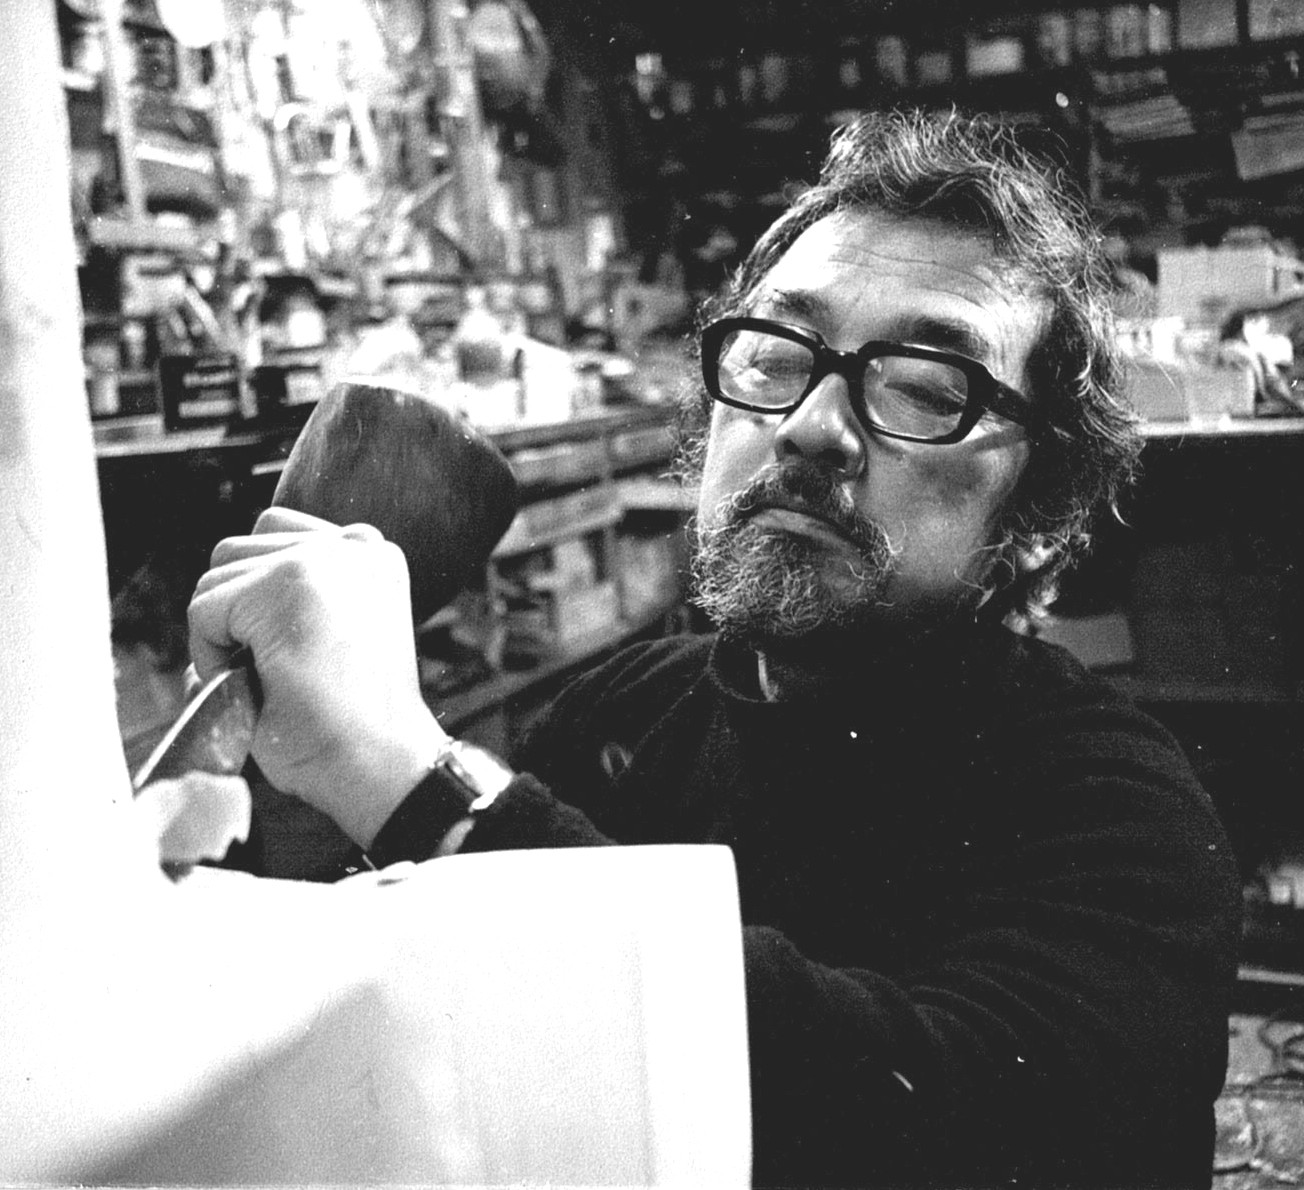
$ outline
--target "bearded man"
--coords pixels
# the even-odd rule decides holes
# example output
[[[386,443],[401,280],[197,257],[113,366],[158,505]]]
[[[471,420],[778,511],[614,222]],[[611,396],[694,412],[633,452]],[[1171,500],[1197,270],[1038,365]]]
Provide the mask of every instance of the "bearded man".
[[[687,405],[687,465],[698,487],[696,597],[717,631],[635,645],[570,685],[504,767],[486,769],[444,733],[421,699],[412,658],[401,557],[367,527],[333,528],[283,509],[266,512],[254,535],[222,542],[192,604],[192,648],[201,675],[251,646],[268,700],[254,754],[272,782],[327,811],[376,863],[495,848],[680,842],[725,843],[735,854],[743,916],[757,1185],[1208,1186],[1239,916],[1235,863],[1213,809],[1171,736],[1065,654],[1026,631],[1133,471],[1138,439],[1121,403],[1095,234],[1054,178],[990,125],[953,116],[867,117],[839,133],[819,180],[771,228],[700,322],[701,392]]]

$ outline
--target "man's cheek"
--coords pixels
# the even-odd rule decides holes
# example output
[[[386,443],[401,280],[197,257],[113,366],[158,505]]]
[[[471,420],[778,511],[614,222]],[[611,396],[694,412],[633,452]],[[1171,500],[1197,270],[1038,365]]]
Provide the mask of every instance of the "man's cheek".
[[[1024,460],[1023,453],[955,450],[943,447],[933,449],[933,454],[915,458],[911,485],[916,492],[928,494],[916,507],[922,512],[954,526],[966,525],[977,529],[995,524],[1012,494]]]
[[[745,489],[756,474],[772,459],[773,430],[754,416],[737,411],[725,410],[726,416],[717,415],[714,419],[705,457],[699,495],[699,516],[708,526],[718,520],[718,511],[720,504]]]

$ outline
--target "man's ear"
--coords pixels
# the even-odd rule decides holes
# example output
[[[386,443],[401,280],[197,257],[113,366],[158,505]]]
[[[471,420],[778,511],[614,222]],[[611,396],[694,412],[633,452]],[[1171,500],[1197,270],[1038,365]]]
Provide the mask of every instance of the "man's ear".
[[[1014,557],[1016,569],[1019,574],[1030,574],[1042,570],[1052,562],[1057,550],[1050,537],[1045,534],[1026,538],[1016,538],[1014,545]]]
[[[1045,615],[1059,593],[1055,563],[1061,548],[1049,535],[1040,534],[1031,536],[1017,536],[1011,544],[1016,584],[1021,580],[1030,583],[1024,621],[1034,621]]]

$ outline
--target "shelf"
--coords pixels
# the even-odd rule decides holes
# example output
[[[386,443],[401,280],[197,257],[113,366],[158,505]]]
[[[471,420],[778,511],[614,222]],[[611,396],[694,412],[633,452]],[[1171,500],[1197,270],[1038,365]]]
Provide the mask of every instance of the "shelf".
[[[112,460],[266,448],[297,434],[297,429],[231,431],[223,427],[212,427],[189,430],[166,431],[160,414],[118,417],[93,423],[92,429],[97,459]]]
[[[264,258],[254,262],[253,274],[261,279],[290,281],[299,280],[310,283],[321,298],[331,300],[351,300],[361,296],[361,289],[358,283],[349,277],[321,270],[290,268],[278,260]]]
[[[1238,981],[1242,983],[1266,985],[1304,990],[1304,972],[1262,967],[1243,963],[1238,970]]]
[[[1065,9],[1046,0],[994,0],[994,6],[920,0],[894,13],[860,14],[855,22],[823,10],[797,22],[777,3],[744,13],[739,0],[717,4],[721,28],[746,31],[723,41],[668,26],[642,47],[662,52],[666,75],[655,113],[642,124],[649,156],[669,154],[681,168],[662,174],[678,200],[725,226],[744,249],[779,211],[756,200],[760,194],[783,196],[789,183],[812,181],[831,127],[865,111],[918,107],[988,112],[1018,127],[1027,146],[1063,168],[1103,221],[1135,244],[1164,227],[1177,242],[1214,241],[1238,222],[1267,225],[1274,235],[1289,236],[1298,216],[1298,170],[1286,149],[1261,178],[1245,176],[1231,138],[1244,138],[1256,118],[1304,112],[1304,31],[1256,39],[1249,38],[1242,0],[1237,41],[1225,46],[1170,45],[1167,49],[1114,57],[1101,52],[1052,65],[1037,50],[1037,15]],[[883,35],[902,36],[909,51],[943,47],[952,53],[952,79],[932,85],[890,81],[875,64]],[[965,35],[997,33],[994,18],[1012,18],[1009,31],[1024,42],[1024,68],[985,75],[967,71]],[[1133,203],[1130,210],[1106,209],[1111,196],[1103,176],[1113,164],[1124,170],[1127,193],[1111,197]],[[763,74],[767,54],[787,63],[787,78],[765,88]],[[744,69],[755,77],[740,86]]]
[[[613,468],[618,471],[644,467],[669,461],[673,456],[676,446],[676,434],[673,426],[668,424],[657,424],[640,428],[623,428],[613,434],[610,441],[610,451]]]
[[[145,455],[226,449],[232,446],[273,445],[297,434],[298,427],[270,426],[254,429],[245,429],[216,426],[200,430],[164,431],[159,415],[109,419],[95,424],[94,435],[97,457],[127,458],[135,454]],[[521,449],[545,447],[568,441],[582,441],[597,438],[613,431],[666,424],[673,419],[674,411],[669,406],[629,405],[580,416],[567,421],[495,430],[488,435],[507,455]]]
[[[589,514],[560,520],[545,528],[533,530],[513,524],[493,551],[491,557],[496,560],[517,556],[612,527],[623,518],[623,509],[614,498],[606,508]]]
[[[86,225],[86,238],[92,245],[120,251],[165,252],[194,256],[203,255],[205,235],[196,228],[160,224],[150,220],[132,220],[116,218],[96,217]]]
[[[1227,439],[1304,436],[1304,417],[1252,418],[1236,418],[1225,416],[1217,419],[1177,421],[1152,421],[1144,423],[1140,428],[1141,435],[1148,440]]]
[[[1261,706],[1270,705],[1290,706],[1304,705],[1304,691],[1293,690],[1266,682],[1243,681],[1232,683],[1223,683],[1146,679],[1127,674],[1102,673],[1102,677],[1139,704],[1216,704]]]
[[[268,346],[264,348],[262,366],[269,367],[300,368],[317,368],[321,367],[327,348],[323,345],[294,347],[288,346]]]
[[[618,499],[623,512],[661,512],[692,513],[696,508],[697,495],[675,480],[638,476],[622,478],[615,481]]]
[[[523,488],[540,488],[599,481],[607,476],[609,468],[608,454],[604,442],[599,439],[561,442],[548,446],[520,448],[512,452],[510,462],[518,483]]]
[[[542,447],[569,440],[581,440],[599,437],[611,431],[667,423],[673,420],[675,411],[671,406],[641,405],[632,404],[613,407],[577,416],[568,421],[498,429],[490,435],[500,448],[509,454],[518,449]]]

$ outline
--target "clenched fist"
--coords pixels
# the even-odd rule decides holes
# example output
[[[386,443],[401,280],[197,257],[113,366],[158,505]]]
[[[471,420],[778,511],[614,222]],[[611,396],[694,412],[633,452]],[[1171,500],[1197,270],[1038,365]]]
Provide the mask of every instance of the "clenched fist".
[[[329,814],[354,841],[366,847],[393,810],[427,770],[447,738],[420,696],[406,564],[401,551],[368,525],[337,526],[302,513],[274,507],[261,515],[251,535],[225,539],[214,549],[210,570],[199,580],[189,611],[192,661],[205,679],[242,647],[250,648],[262,687],[264,701],[252,754],[271,783]]]

